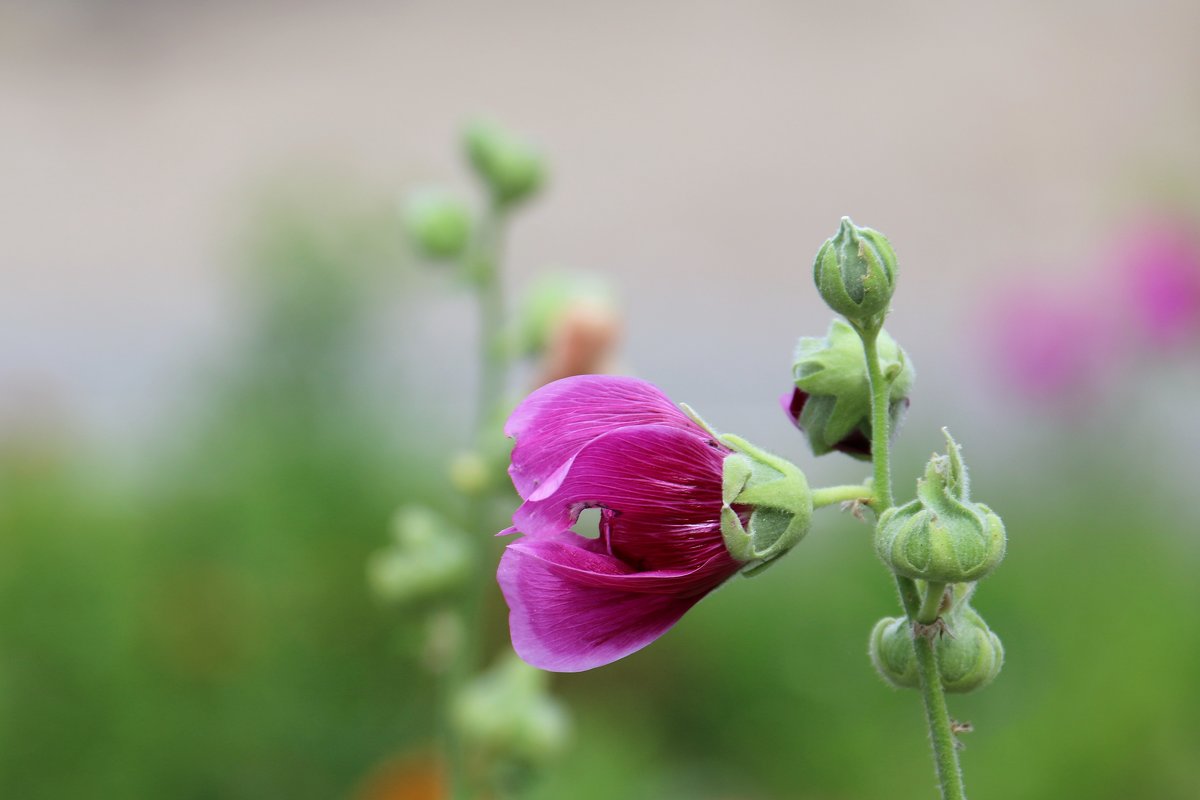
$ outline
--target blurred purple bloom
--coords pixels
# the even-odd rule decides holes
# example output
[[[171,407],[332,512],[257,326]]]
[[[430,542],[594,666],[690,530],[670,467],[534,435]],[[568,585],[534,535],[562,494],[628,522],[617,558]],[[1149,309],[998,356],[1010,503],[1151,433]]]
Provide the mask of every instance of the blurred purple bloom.
[[[1117,264],[1123,287],[1127,290],[1135,320],[1141,330],[1156,343],[1164,345],[1176,344],[1188,336],[1200,333],[1200,237],[1195,229],[1182,220],[1163,216],[1142,224],[1121,242],[1117,250]]]
[[[1025,288],[1011,292],[996,304],[991,326],[991,361],[1005,385],[1036,397],[1044,398],[1076,394],[1093,386],[1100,375],[1111,343],[1111,331],[1102,318],[1083,304],[1076,306],[1063,302],[1060,294],[1038,293]]]
[[[508,545],[499,565],[498,580],[510,610],[510,629],[514,648],[526,662],[543,669],[569,673],[607,664],[641,649],[672,627],[688,609],[742,567],[726,550],[720,527],[723,463],[730,451],[685,415],[656,386],[628,377],[580,376],[556,381],[534,392],[512,413],[505,431],[517,440],[509,472],[524,502],[514,515],[512,531],[525,535]],[[570,530],[584,508],[601,508],[599,538],[589,539]]]

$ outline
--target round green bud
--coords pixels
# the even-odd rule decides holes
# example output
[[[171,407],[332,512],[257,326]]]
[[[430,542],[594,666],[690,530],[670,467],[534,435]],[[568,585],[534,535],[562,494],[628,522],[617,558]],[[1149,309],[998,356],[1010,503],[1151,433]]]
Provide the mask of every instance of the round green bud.
[[[830,307],[861,327],[877,327],[886,313],[893,293],[896,275],[896,255],[886,237],[873,229],[856,226],[848,217],[843,217],[838,232],[825,242],[818,252],[814,262],[814,279],[820,295]]]
[[[913,649],[911,626],[906,617],[885,617],[876,624],[869,639],[869,656],[877,672],[889,683],[898,688],[916,688],[919,683]]]
[[[1004,651],[1000,639],[993,633],[975,610],[964,604],[956,613],[952,612],[947,622],[947,632],[938,636],[934,641],[940,679],[944,690],[953,693],[968,693],[990,684],[999,673],[1003,665]],[[898,688],[917,688],[919,683],[910,622],[905,617],[888,617],[879,621],[873,629],[869,642],[869,653],[873,665],[885,681]]]
[[[529,142],[490,122],[476,122],[467,127],[464,134],[465,151],[470,164],[488,188],[494,202],[503,206],[510,206],[527,199],[534,195],[544,182],[545,172],[542,157]]]
[[[793,360],[794,393],[785,399],[785,409],[795,425],[804,432],[814,455],[822,455],[835,450],[862,459],[871,459],[872,426],[871,421],[871,392],[863,346],[858,334],[844,320],[834,320],[825,338],[803,337],[798,341]],[[907,406],[915,374],[907,355],[886,332],[881,330],[876,340],[883,374],[890,378],[889,391],[890,430],[894,433]]]
[[[973,608],[964,605],[958,613],[952,613],[947,623],[952,634],[942,635],[936,645],[939,659],[938,664],[943,686],[947,692],[967,693],[983,687],[992,682],[1001,670],[1004,658],[1003,646],[998,636],[992,632],[983,619]]]
[[[1006,538],[1004,526],[1000,518],[985,504],[970,502],[967,473],[958,446],[944,429],[947,442],[947,455],[934,455],[917,485],[917,499],[885,511],[878,520],[874,541],[877,554],[893,572],[912,578],[943,584],[971,582],[981,579],[997,566],[1005,554]]]
[[[531,764],[542,764],[561,752],[569,737],[570,721],[562,705],[548,694],[546,673],[531,667],[511,653],[501,657],[497,663],[466,686],[454,700],[453,721],[463,738],[490,757],[516,760]]]
[[[430,600],[457,590],[470,575],[470,553],[465,536],[451,526],[437,513],[425,507],[408,507],[398,510],[392,524],[393,543],[370,557],[367,564],[368,585],[380,600],[402,604],[414,604]]]
[[[403,221],[408,234],[418,251],[426,258],[439,261],[452,260],[460,257],[465,253],[471,234],[472,222],[470,213],[466,206],[455,198],[443,192],[435,190],[422,190],[411,194],[406,198],[403,209]]]

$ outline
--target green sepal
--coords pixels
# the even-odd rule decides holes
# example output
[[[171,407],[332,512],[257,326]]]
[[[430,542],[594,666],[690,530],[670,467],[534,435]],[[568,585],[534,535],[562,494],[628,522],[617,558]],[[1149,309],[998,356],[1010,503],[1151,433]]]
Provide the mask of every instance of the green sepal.
[[[756,575],[798,543],[807,532],[813,511],[811,492],[804,474],[790,462],[766,452],[735,435],[725,434],[717,438],[734,451],[724,459],[721,528],[725,543],[732,557],[746,564],[744,575]],[[745,523],[734,506],[749,507],[749,516]]]

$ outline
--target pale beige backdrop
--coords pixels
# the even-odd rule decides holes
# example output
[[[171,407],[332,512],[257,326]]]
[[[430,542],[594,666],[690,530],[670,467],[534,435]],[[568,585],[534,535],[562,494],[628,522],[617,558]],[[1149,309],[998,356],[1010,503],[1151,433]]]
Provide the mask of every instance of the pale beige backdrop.
[[[902,283],[890,329],[914,352],[920,375],[913,421],[936,446],[932,423],[951,422],[969,439],[999,432],[995,414],[949,408],[965,388],[949,389],[992,276],[1055,269],[1074,279],[1087,272],[1098,236],[1151,175],[1195,181],[1200,172],[1200,3],[1185,1],[1130,3],[474,2],[6,2],[0,5],[0,409],[8,426],[49,410],[74,424],[124,438],[169,413],[196,359],[231,342],[238,292],[228,266],[233,240],[257,185],[293,170],[331,175],[379,189],[429,179],[467,185],[454,146],[458,123],[475,112],[490,113],[542,142],[552,162],[552,189],[518,223],[511,240],[513,287],[548,265],[604,270],[614,278],[628,310],[625,363],[726,427],[781,444],[789,433],[775,407],[795,335],[821,333],[828,319],[810,286],[809,260],[844,212],[891,235],[902,257]],[[411,402],[431,416],[444,397],[469,394],[470,304],[449,290],[383,327],[380,370],[419,377],[431,400]],[[802,453],[797,438],[778,448]]]

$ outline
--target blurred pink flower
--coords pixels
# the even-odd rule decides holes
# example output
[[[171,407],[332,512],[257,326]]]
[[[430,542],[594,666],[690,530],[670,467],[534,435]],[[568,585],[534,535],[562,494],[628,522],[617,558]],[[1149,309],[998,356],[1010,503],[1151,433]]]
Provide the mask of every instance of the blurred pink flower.
[[[1092,306],[1064,301],[1062,293],[1040,293],[1025,286],[1003,295],[996,304],[989,328],[991,357],[988,363],[995,368],[1004,384],[1036,398],[1075,395],[1093,387],[1103,372],[1106,358],[1111,348],[1114,333],[1101,314],[1092,310]]]
[[[1132,306],[1131,311],[1135,322],[1143,334],[1159,345],[1173,345],[1190,336],[1200,335],[1200,232],[1181,218],[1165,216],[1143,222],[1120,241],[1116,250],[1116,264],[1119,274],[1119,282]]]
[[[532,393],[512,414],[505,431],[517,440],[509,473],[523,501],[507,533],[520,532],[526,535],[508,545],[498,568],[498,580],[510,610],[510,628],[514,649],[526,662],[546,670],[573,672],[603,665],[635,652],[665,633],[686,611],[743,566],[728,553],[721,531],[723,463],[730,451],[679,410],[660,390],[645,382],[626,377],[582,376],[555,381]],[[599,537],[592,540],[570,531],[583,508],[601,508]]]

